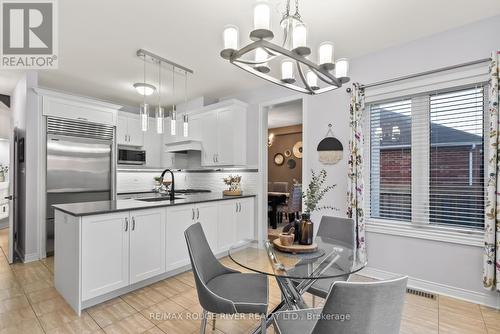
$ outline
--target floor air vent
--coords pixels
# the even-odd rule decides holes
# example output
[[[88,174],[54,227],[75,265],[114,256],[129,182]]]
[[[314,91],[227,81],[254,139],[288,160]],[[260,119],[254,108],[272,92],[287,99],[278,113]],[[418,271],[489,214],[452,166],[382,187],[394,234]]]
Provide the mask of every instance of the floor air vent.
[[[406,292],[409,294],[410,294],[426,298],[434,300],[436,299],[436,295],[432,293],[419,290],[411,288],[407,288]]]

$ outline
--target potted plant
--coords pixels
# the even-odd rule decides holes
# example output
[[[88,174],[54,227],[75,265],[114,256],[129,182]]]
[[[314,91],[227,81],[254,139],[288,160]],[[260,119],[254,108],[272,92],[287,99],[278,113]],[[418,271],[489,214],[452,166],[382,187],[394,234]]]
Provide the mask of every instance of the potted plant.
[[[312,212],[328,209],[335,210],[334,206],[324,205],[319,205],[321,201],[327,193],[335,187],[335,185],[325,185],[327,174],[324,169],[317,174],[311,169],[311,180],[306,190],[303,194],[304,204],[304,211],[302,214],[302,218],[299,224],[299,244],[310,245],[313,241],[314,225],[310,218]]]
[[[0,164],[0,182],[5,182],[7,177],[8,170],[8,166],[5,166]]]

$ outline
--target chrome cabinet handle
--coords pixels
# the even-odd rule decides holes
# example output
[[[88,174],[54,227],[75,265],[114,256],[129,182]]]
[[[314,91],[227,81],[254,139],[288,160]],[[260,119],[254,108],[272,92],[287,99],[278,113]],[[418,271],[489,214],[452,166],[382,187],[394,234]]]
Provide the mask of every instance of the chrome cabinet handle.
[[[135,229],[135,217],[132,217],[132,231],[136,230]]]
[[[196,219],[195,218],[195,210],[196,209],[192,208],[192,220]]]
[[[236,212],[238,212],[238,203],[236,201],[235,205],[236,203]]]
[[[129,223],[128,218],[125,218],[125,231],[128,231],[128,227]]]
[[[200,208],[197,208],[197,218],[198,220],[200,216],[199,209]]]
[[[239,207],[239,212],[241,212],[241,203],[238,203]]]

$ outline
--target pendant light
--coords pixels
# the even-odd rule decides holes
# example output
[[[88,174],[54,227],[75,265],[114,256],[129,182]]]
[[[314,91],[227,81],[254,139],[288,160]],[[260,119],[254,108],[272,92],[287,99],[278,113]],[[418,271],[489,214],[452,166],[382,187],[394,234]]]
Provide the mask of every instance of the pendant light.
[[[185,72],[185,80],[184,99],[185,113],[183,117],[183,137],[188,137],[189,133],[189,128],[187,110],[187,72]]]
[[[170,127],[170,131],[172,136],[175,136],[176,134],[176,113],[177,115],[175,103],[173,103],[172,106],[171,116]],[[172,67],[172,83],[173,97],[174,102],[175,100],[175,67]]]
[[[158,65],[158,70],[159,68],[158,77],[158,105],[156,111],[156,115],[157,133],[161,135],[164,131],[164,109],[161,105],[161,63],[159,60]]]
[[[140,111],[141,130],[145,132],[146,131],[148,130],[149,120],[149,106],[146,102],[146,92],[144,89],[143,100],[143,104],[140,105]],[[144,55],[143,60],[144,60],[144,64],[143,81],[145,85],[146,83],[146,55]]]

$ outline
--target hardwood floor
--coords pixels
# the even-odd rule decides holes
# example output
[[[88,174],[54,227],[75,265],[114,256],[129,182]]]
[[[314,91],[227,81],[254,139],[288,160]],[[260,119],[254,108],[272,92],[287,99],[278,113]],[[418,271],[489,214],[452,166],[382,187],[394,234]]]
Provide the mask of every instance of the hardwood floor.
[[[197,317],[202,311],[198,303],[193,276],[191,272],[184,273],[130,293],[86,310],[79,318],[59,295],[53,286],[53,258],[26,264],[8,265],[4,252],[0,252],[0,334],[11,333],[146,333],[154,334],[170,333],[198,333],[200,321]],[[433,300],[407,294],[400,333],[411,334],[451,333],[456,334],[500,334],[500,311],[443,296]],[[211,327],[211,320],[206,333],[228,334],[249,332],[258,323],[258,319],[243,319],[217,318],[215,331]],[[270,280],[270,304],[274,306],[280,301],[280,292],[275,282]],[[221,261],[231,267],[238,268],[230,259],[226,258]],[[352,280],[365,281],[370,279],[360,276],[354,276]],[[275,333],[271,327],[267,333]],[[311,296],[307,295],[306,300],[311,301]]]

